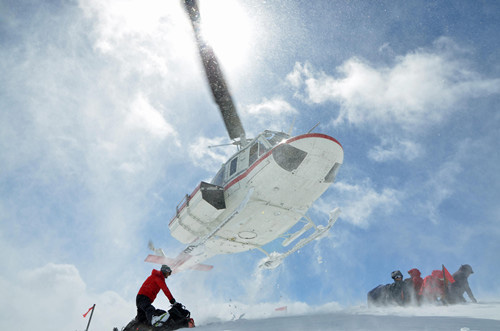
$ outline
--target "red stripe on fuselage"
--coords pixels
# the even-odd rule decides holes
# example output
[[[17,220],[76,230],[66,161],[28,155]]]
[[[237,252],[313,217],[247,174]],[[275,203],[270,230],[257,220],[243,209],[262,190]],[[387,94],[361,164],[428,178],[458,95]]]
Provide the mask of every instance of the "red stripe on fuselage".
[[[300,135],[289,139],[284,143],[290,143],[294,141],[306,138],[322,138],[330,140],[336,143],[343,149],[342,145],[334,138],[330,136],[323,134],[315,133],[312,133],[308,134]]]
[[[266,153],[244,172],[240,175],[227,184],[223,189],[226,190],[241,180],[245,177],[260,163],[269,156],[278,145]],[[297,136],[289,139],[284,142],[286,144],[302,139],[309,138],[322,138],[330,140],[338,144],[342,149],[342,145],[334,138],[324,134],[312,133],[314,134],[306,134]]]
[[[273,150],[281,144],[279,144],[267,152],[245,171],[241,174],[228,183],[223,189],[226,190],[241,180],[249,174],[255,167],[272,154]],[[330,140],[336,143],[343,149],[342,145],[334,138],[330,136],[324,134],[314,133],[308,133],[310,134],[305,134],[294,137],[287,140],[283,143],[288,144],[301,139],[310,138],[321,138],[325,139]],[[201,183],[195,189],[189,197],[188,201],[187,201],[180,207],[179,212],[186,206],[191,197],[195,195],[200,188]],[[174,221],[177,215],[172,218],[169,225]]]

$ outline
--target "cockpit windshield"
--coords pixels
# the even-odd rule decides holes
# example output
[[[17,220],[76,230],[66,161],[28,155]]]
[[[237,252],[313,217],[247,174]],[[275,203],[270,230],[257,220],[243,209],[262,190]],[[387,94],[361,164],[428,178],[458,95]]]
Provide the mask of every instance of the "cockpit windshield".
[[[282,132],[266,131],[263,134],[264,138],[272,145],[270,146],[274,146],[291,137],[287,134]]]

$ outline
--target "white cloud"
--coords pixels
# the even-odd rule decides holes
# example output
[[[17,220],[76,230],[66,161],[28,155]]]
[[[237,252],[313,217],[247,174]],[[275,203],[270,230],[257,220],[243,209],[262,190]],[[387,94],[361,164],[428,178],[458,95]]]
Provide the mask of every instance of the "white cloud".
[[[134,303],[126,301],[114,292],[106,292],[98,294],[90,294],[77,269],[72,265],[49,263],[39,268],[22,270],[17,275],[11,274],[9,278],[0,278],[0,289],[4,296],[0,303],[0,308],[5,318],[0,319],[0,329],[5,330],[11,329],[22,330],[68,330],[85,329],[89,316],[85,320],[82,315],[95,303],[96,307],[92,322],[92,328],[98,330],[110,330],[115,326],[119,326],[126,323],[134,313]]]
[[[247,106],[246,111],[248,114],[253,115],[279,116],[283,114],[298,114],[297,110],[292,107],[287,101],[280,97],[276,97],[276,98],[269,100],[266,98],[264,98],[263,102],[259,104],[252,104]]]
[[[453,159],[442,164],[435,173],[430,174],[429,178],[426,182],[419,184],[419,192],[425,192],[425,199],[418,204],[423,212],[432,222],[437,223],[440,218],[439,211],[441,204],[455,193],[457,181],[457,178],[462,171],[463,170],[460,164],[461,153],[460,152],[453,156]]]
[[[178,90],[164,87],[175,86],[179,78],[193,76],[176,74],[163,81],[158,78],[166,74],[159,62],[168,63],[165,68],[183,70],[170,62],[183,57],[161,37],[170,35],[158,30],[166,28],[157,19],[164,10],[159,10],[151,21],[155,29],[151,36],[147,30],[132,31],[124,17],[106,17],[113,14],[118,1],[104,3],[81,1],[89,6],[89,20],[85,20],[72,3],[53,14],[45,4],[35,8],[27,15],[19,23],[25,28],[14,31],[17,39],[1,53],[15,53],[0,64],[6,77],[16,77],[6,84],[5,98],[1,98],[0,135],[1,182],[6,183],[0,201],[1,232],[7,244],[28,254],[15,253],[2,260],[16,260],[20,255],[29,256],[32,264],[78,260],[77,265],[85,265],[87,270],[98,270],[99,285],[108,282],[117,267],[101,268],[112,261],[119,266],[143,245],[143,233],[157,216],[159,208],[151,215],[155,195],[165,198],[164,185],[160,184],[179,150],[180,144],[171,119],[177,120],[181,116],[172,116],[172,96],[178,96]],[[94,46],[103,38],[114,38],[106,52]],[[151,5],[135,3],[151,14]],[[142,15],[140,9],[130,11],[129,16]],[[178,2],[167,5],[181,10]],[[185,15],[183,27],[190,28]],[[192,44],[192,40],[186,39],[185,44]],[[165,15],[176,15],[167,10]],[[182,34],[171,38],[182,38]]]
[[[167,123],[160,112],[151,105],[144,95],[139,94],[136,97],[131,106],[130,111],[125,120],[127,126],[145,129],[145,130],[153,135],[158,136],[158,138],[162,139],[170,135],[176,136],[177,134],[171,125]]]
[[[203,137],[199,137],[195,142],[189,145],[188,150],[190,158],[195,165],[209,171],[217,171],[221,165],[229,159],[236,151],[235,147],[231,146],[217,146],[220,145],[230,144],[229,139],[222,137],[211,138]]]
[[[332,187],[336,197],[341,197],[336,199],[342,211],[340,218],[360,227],[366,228],[374,221],[376,221],[377,215],[388,215],[397,207],[401,204],[401,193],[394,189],[390,188],[384,188],[378,191],[373,187],[371,181],[366,180],[359,183],[351,184],[340,181],[335,183]],[[319,208],[326,211],[332,209],[332,205],[326,206],[323,197],[318,204]]]
[[[278,96],[271,99],[264,98],[262,102],[258,104],[251,104],[244,108],[242,115],[244,118],[246,123],[249,123],[248,128],[259,133],[265,129],[278,131],[285,130],[291,123],[290,116],[298,114],[298,111],[288,102],[283,98]]]
[[[383,139],[381,145],[376,146],[368,152],[368,157],[375,161],[379,162],[383,162],[392,160],[411,161],[417,158],[422,156],[425,152],[423,147],[419,144],[415,142],[408,140],[393,140]]]
[[[341,106],[341,111],[335,123],[346,121],[364,127],[375,127],[388,125],[395,125],[412,132],[443,121],[454,111],[461,101],[468,98],[500,93],[500,79],[485,79],[469,68],[467,62],[461,58],[459,48],[447,38],[437,40],[433,48],[416,50],[403,56],[396,57],[393,66],[376,67],[361,58],[351,58],[337,68],[338,76],[331,76],[315,69],[308,63],[302,64],[296,63],[294,71],[287,76],[290,84],[297,89],[296,95],[310,103],[338,102]]]
[[[152,89],[161,85],[163,95],[173,95],[176,87],[199,76],[192,73],[199,68],[189,63],[196,54],[190,25],[180,3],[173,1],[163,1],[157,0],[149,1],[146,7],[143,2],[137,0],[111,1],[80,0],[79,5],[87,18],[93,20],[92,36],[94,37],[94,49],[120,64],[120,76],[126,76],[135,75],[144,83],[146,79],[160,78],[148,84],[143,84],[143,88]]]

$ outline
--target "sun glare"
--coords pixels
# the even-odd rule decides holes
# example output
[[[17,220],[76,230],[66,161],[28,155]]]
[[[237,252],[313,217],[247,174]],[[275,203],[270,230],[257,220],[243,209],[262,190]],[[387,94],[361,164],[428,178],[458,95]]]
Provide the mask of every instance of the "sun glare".
[[[213,48],[223,67],[229,70],[235,70],[242,66],[247,60],[252,48],[252,38],[254,26],[242,7],[235,0],[214,0],[210,1],[199,1],[200,7],[202,32],[207,41]]]

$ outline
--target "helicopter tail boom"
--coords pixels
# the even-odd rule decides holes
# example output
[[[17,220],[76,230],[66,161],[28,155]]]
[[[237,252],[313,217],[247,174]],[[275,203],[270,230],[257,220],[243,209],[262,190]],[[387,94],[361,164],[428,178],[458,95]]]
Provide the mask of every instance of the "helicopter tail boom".
[[[145,262],[153,263],[158,264],[165,264],[169,265],[172,269],[174,274],[178,272],[178,266],[180,266],[181,262],[185,261],[185,257],[178,258],[174,259],[163,256],[153,255],[152,256],[151,254],[146,257]],[[189,269],[201,271],[209,271],[213,269],[213,265],[201,264],[199,264],[201,263],[190,266]]]

